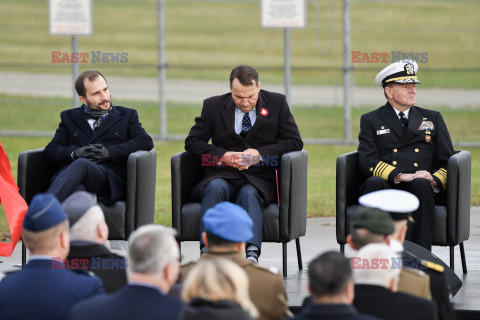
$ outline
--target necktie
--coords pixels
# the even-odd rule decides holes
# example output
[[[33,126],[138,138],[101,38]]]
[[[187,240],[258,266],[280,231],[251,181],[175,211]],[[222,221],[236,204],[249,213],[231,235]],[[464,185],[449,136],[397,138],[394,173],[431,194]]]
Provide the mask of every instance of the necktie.
[[[245,113],[245,114],[242,120],[242,129],[240,135],[243,137],[245,137],[247,133],[251,128],[252,127],[250,118],[248,113]]]
[[[408,126],[408,119],[406,118],[404,113],[402,112],[400,112],[399,115],[400,116],[400,120],[404,128],[404,132],[405,132]]]

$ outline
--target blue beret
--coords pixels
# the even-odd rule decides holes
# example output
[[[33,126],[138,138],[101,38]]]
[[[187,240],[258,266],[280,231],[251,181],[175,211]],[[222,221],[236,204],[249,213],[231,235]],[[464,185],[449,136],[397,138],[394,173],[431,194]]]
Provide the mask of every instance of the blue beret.
[[[38,194],[34,196],[27,211],[23,225],[24,229],[35,232],[46,230],[58,224],[67,219],[67,217],[56,197],[51,194],[46,193],[44,194]]]
[[[231,242],[245,242],[249,240],[253,237],[253,222],[246,211],[241,207],[230,202],[221,202],[206,211],[203,217],[203,221],[205,228],[205,230],[214,235]]]
[[[62,203],[62,207],[68,218],[70,227],[72,227],[91,207],[97,205],[96,195],[85,191],[78,191],[73,193],[66,199]]]

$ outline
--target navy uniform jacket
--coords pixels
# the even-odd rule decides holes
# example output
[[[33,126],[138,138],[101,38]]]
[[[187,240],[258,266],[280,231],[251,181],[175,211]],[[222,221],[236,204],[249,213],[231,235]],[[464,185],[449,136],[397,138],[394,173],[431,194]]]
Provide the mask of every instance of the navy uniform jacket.
[[[28,261],[28,264],[20,271],[9,274],[0,282],[0,319],[26,319],[39,320],[44,319],[52,320],[69,319],[70,314],[73,307],[77,302],[97,295],[104,294],[101,281],[97,277],[60,268],[64,265],[50,260],[35,260]]]
[[[112,294],[95,298],[77,304],[73,310],[71,319],[74,320],[110,320],[129,320],[133,319],[152,320],[176,320],[179,318],[183,305],[181,300],[163,294],[155,288],[131,284]]]
[[[388,104],[366,114],[362,115],[360,123],[359,144],[358,149],[360,170],[365,177],[380,177],[392,183],[397,175],[401,173],[413,173],[419,170],[425,170],[431,173],[440,191],[445,191],[447,179],[447,166],[449,158],[454,152],[451,139],[443,118],[439,112],[414,106],[410,108],[408,119],[408,129],[403,135],[403,127],[391,104]]]
[[[306,306],[295,318],[295,320],[329,320],[333,319],[352,320],[380,320],[377,318],[369,315],[361,314],[357,311],[353,305],[341,304],[320,304],[314,303]]]
[[[244,177],[257,188],[266,205],[270,204],[275,198],[276,189],[275,182],[275,170],[280,163],[280,158],[284,153],[301,150],[303,145],[299,131],[284,95],[264,90],[260,90],[256,108],[257,117],[255,123],[244,138],[236,134],[234,129],[235,117],[235,104],[230,93],[219,96],[215,96],[204,100],[201,116],[195,118],[195,124],[191,129],[185,141],[185,149],[199,156],[206,155],[212,159],[204,165],[205,178],[192,190],[192,198],[198,201],[202,198],[205,186],[214,178],[237,179]],[[244,171],[225,166],[214,166],[227,150],[240,152],[249,148],[257,149],[263,158],[263,162]],[[212,144],[208,143],[211,138]]]
[[[138,115],[136,110],[115,105],[98,129],[93,131],[88,122],[83,108],[75,108],[63,111],[61,114],[61,121],[52,141],[46,146],[45,151],[48,162],[59,170],[70,164],[73,160],[71,156],[74,149],[91,144],[101,144],[109,150],[111,156],[111,160],[97,165],[102,166],[107,169],[108,180],[111,188],[110,198],[105,202],[114,202],[120,199],[125,194],[125,190],[117,190],[124,187],[126,176],[127,159],[130,154],[136,151],[143,150],[150,151],[153,147],[153,142],[151,138],[142,127],[138,119]]]

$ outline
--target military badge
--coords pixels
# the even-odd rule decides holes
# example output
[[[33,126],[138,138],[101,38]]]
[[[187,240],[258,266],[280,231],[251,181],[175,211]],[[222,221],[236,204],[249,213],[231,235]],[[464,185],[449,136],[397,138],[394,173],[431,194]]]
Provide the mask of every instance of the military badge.
[[[413,64],[409,63],[408,63],[404,65],[404,68],[407,74],[409,75],[413,75],[414,73],[414,68]]]
[[[430,142],[431,138],[431,136],[427,135],[425,137],[427,143]]]
[[[422,122],[419,128],[417,129],[423,131],[430,130],[434,130],[434,126],[432,122],[430,121],[422,121]]]

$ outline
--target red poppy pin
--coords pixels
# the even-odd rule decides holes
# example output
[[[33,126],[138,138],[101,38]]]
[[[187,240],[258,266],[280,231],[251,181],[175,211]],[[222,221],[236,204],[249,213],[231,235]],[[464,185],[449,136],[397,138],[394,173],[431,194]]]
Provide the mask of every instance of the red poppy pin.
[[[263,116],[267,116],[268,114],[268,110],[266,108],[262,108],[260,111],[260,114]]]

